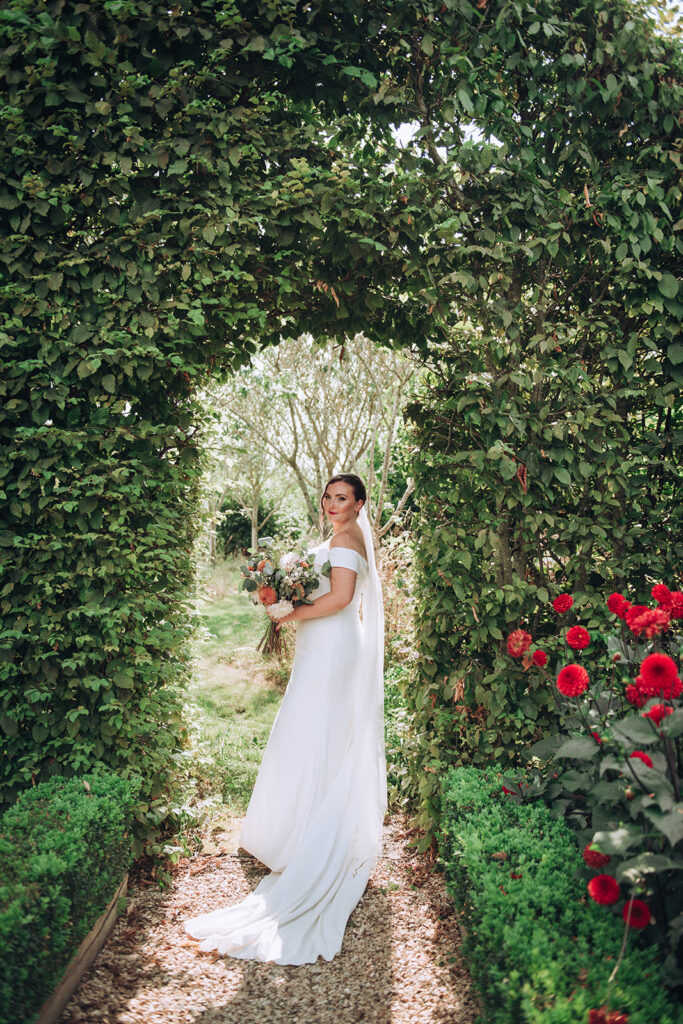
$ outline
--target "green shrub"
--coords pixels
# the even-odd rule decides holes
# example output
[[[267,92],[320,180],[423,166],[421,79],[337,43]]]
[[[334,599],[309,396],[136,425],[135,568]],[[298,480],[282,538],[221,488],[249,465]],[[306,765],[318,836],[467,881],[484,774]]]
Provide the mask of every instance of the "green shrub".
[[[605,861],[595,869],[612,877],[629,896],[645,902],[653,917],[645,935],[665,956],[665,984],[683,983],[683,813],[681,763],[683,756],[683,686],[678,677],[683,636],[673,633],[683,611],[683,595],[660,584],[653,589],[660,607],[633,604],[615,592],[607,599],[613,608],[611,632],[602,636],[594,634],[595,611],[584,606],[585,624],[562,629],[563,636],[543,643],[557,666],[550,674],[544,665],[534,669],[528,654],[533,637],[521,629],[511,636],[514,657],[528,660],[529,675],[543,677],[548,694],[553,692],[561,709],[562,731],[533,745],[527,753],[529,768],[520,776],[511,775],[502,780],[514,800],[532,800],[542,796],[557,817],[564,817],[581,849],[590,842]],[[563,595],[570,612],[572,595]]]
[[[0,862],[3,866],[0,893],[0,1024],[30,1024],[60,979],[65,967],[108,903],[131,863],[133,814],[135,787],[128,781],[109,773],[68,779],[57,777],[24,792],[0,820]]]
[[[440,835],[449,887],[458,907],[467,911],[469,925],[463,948],[484,1004],[487,1024],[586,1024],[590,1010],[607,1004],[609,979],[618,957],[623,934],[622,921],[588,899],[575,871],[581,864],[574,836],[564,823],[554,818],[543,804],[518,804],[502,796],[500,776],[474,768],[460,768],[449,771],[443,787],[444,813]],[[610,1007],[628,1014],[628,1024],[673,1024],[682,1018],[660,983],[661,966],[657,949],[646,946],[642,936],[629,936],[626,951],[611,991]]]

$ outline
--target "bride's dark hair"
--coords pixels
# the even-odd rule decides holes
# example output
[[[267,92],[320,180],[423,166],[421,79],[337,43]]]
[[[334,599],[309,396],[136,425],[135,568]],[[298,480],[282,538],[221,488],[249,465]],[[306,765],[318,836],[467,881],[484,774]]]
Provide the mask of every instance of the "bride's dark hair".
[[[363,500],[364,506],[367,501],[367,494],[365,486],[362,480],[358,475],[350,473],[340,473],[328,480],[324,488],[319,502],[320,508],[319,524],[322,532],[324,524],[324,513],[323,498],[328,486],[335,483],[344,483],[348,485],[353,489],[354,497],[356,501]]]

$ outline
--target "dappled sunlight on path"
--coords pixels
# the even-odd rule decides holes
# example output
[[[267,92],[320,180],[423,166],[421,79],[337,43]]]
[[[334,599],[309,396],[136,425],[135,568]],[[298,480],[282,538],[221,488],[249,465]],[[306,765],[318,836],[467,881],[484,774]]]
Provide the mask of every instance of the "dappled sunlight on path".
[[[468,977],[459,957],[457,914],[445,890],[443,876],[429,874],[422,858],[416,858],[403,830],[404,823],[394,817],[385,830],[384,855],[348,924],[341,953],[332,961],[294,967],[244,961],[198,950],[198,945],[183,932],[184,919],[239,900],[254,888],[266,869],[247,854],[234,852],[238,820],[217,837],[219,854],[189,858],[180,863],[168,892],[136,880],[131,884],[129,904],[103,950],[65,1010],[59,1024],[85,1024],[94,1020],[103,1024],[298,1024],[357,1024],[471,1024],[476,1014]]]

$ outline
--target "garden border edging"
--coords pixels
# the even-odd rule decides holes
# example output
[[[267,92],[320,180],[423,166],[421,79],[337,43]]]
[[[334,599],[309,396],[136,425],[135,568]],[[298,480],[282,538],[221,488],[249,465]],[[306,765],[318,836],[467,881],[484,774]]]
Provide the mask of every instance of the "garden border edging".
[[[83,976],[92,964],[106,941],[119,916],[118,899],[126,894],[128,879],[127,871],[111,900],[90,931],[85,937],[66,969],[61,982],[44,1003],[34,1024],[56,1024],[68,1002],[80,983]]]

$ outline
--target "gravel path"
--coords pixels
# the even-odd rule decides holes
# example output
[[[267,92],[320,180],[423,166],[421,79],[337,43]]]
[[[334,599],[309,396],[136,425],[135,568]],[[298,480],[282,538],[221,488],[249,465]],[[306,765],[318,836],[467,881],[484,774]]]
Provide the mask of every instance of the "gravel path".
[[[200,951],[182,929],[184,919],[239,900],[253,888],[266,869],[243,851],[235,852],[239,820],[216,838],[216,853],[184,859],[176,869],[173,886],[165,892],[141,879],[130,884],[127,911],[121,916],[103,949],[63,1013],[59,1024],[328,1024],[472,1024],[479,1010],[470,989],[470,980],[459,956],[460,934],[456,912],[445,890],[443,875],[430,874],[423,859],[414,853],[403,821],[394,817],[385,828],[384,854],[348,924],[341,953],[333,961],[293,967],[245,961]]]

